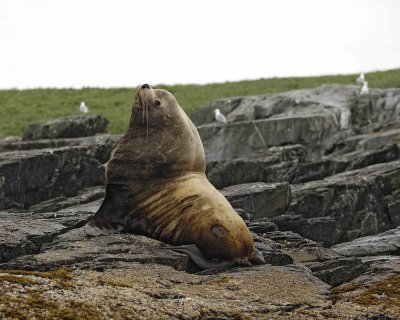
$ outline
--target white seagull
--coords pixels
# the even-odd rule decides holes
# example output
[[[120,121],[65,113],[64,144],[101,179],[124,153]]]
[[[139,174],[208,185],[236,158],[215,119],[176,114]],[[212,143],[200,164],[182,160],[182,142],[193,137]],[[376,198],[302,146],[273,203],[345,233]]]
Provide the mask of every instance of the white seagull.
[[[362,72],[360,75],[356,80],[357,83],[360,84],[364,84],[365,80],[364,72],[363,74]]]
[[[226,117],[220,112],[220,108],[219,110],[218,108],[214,110],[215,118],[216,121],[221,122],[225,124],[227,123]]]
[[[366,80],[363,84],[362,89],[361,87],[360,95],[365,95],[369,93],[368,83]]]
[[[79,109],[81,113],[88,113],[89,111],[88,107],[86,106],[85,102],[82,101],[80,105],[80,108]]]

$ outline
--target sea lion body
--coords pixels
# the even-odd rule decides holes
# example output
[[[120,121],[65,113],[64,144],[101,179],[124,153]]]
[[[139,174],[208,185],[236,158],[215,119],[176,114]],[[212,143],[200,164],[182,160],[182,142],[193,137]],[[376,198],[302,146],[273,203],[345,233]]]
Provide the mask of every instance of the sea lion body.
[[[245,223],[219,191],[214,188],[205,176],[205,159],[204,150],[198,132],[172,95],[167,91],[142,87],[136,95],[128,132],[121,138],[107,166],[106,175],[106,196],[101,207],[84,228],[89,235],[106,234],[117,231],[125,230],[129,232],[145,235],[173,245],[196,245],[205,258],[214,261],[228,261],[241,265],[248,265],[257,260],[253,239]]]

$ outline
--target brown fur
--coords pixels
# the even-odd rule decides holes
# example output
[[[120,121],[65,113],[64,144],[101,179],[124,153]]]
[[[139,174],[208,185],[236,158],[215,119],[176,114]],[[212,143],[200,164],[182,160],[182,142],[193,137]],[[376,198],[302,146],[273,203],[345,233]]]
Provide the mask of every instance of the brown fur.
[[[119,142],[107,167],[106,176],[107,195],[102,207],[94,217],[94,221],[108,221],[111,225],[117,224],[129,232],[141,234],[175,245],[196,244],[205,258],[221,261],[251,261],[256,256],[252,237],[244,222],[218,190],[213,187],[207,179],[205,173],[205,158],[203,146],[196,128],[178,104],[174,96],[167,91],[148,88],[141,88],[136,95],[128,131]]]

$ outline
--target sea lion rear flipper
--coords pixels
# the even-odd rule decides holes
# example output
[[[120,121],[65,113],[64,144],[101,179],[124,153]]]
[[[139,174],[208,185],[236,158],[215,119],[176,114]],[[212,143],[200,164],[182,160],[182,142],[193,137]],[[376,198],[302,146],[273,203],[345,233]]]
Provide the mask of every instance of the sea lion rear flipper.
[[[175,251],[182,253],[187,254],[192,261],[199,267],[203,269],[214,269],[227,268],[231,267],[235,265],[234,261],[215,261],[205,258],[201,252],[195,244],[189,244],[191,245],[171,246],[163,246],[159,248]]]
[[[94,216],[89,219],[84,228],[86,234],[90,236],[109,235],[109,234],[118,233],[125,229],[125,218],[128,213],[127,198],[127,191],[125,186],[115,185],[109,184],[106,188],[106,194],[102,204]]]

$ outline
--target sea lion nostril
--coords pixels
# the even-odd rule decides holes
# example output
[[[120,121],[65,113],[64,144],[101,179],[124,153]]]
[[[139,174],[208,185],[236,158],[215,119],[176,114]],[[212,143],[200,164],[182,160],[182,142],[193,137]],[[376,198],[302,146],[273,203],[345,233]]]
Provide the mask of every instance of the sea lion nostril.
[[[143,89],[145,88],[150,89],[151,88],[149,84],[144,84],[140,87]]]

